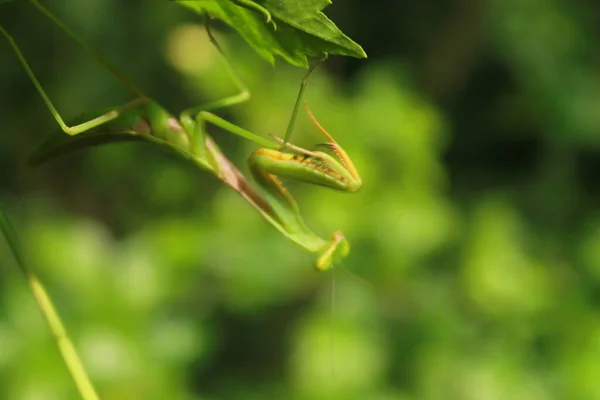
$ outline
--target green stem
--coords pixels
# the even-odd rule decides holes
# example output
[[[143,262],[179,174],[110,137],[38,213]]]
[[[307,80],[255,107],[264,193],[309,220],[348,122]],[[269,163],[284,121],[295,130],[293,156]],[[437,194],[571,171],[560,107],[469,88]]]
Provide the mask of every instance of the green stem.
[[[69,371],[82,399],[87,400],[100,400],[91,382],[59,316],[55,309],[53,304],[44,287],[37,277],[26,265],[18,238],[8,219],[0,208],[0,229],[4,234],[8,244],[23,274],[27,281],[55,339],[62,357]]]

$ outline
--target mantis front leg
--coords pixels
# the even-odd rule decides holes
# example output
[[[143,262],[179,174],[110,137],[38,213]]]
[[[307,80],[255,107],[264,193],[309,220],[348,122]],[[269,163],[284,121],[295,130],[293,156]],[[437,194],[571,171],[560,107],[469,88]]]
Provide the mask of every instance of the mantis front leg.
[[[268,149],[259,149],[251,157],[250,163],[254,173],[284,176],[291,177],[305,182],[319,185],[342,191],[355,192],[359,190],[362,185],[362,181],[352,161],[346,152],[335,140],[318,122],[305,102],[305,109],[314,124],[326,138],[328,142],[317,146],[325,147],[331,151],[335,157],[320,151],[310,151],[288,143],[283,146],[296,153],[289,153]],[[284,143],[283,139],[272,136],[278,143]]]

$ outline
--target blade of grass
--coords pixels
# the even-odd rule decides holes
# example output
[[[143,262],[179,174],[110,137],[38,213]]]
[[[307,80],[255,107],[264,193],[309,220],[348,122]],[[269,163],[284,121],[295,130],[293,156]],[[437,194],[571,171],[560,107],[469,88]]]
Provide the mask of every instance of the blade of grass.
[[[0,229],[3,233],[14,256],[33,293],[43,315],[48,323],[50,330],[54,336],[61,355],[83,400],[100,400],[72,343],[68,336],[63,324],[53,305],[53,304],[44,287],[34,273],[27,267],[19,241],[16,234],[4,212],[0,208]]]

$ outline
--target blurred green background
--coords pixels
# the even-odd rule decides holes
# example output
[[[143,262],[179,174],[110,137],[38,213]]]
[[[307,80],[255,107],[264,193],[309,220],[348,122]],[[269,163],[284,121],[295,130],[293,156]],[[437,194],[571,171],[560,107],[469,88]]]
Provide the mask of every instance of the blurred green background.
[[[341,29],[365,48],[369,60],[334,57],[311,78],[306,97],[318,119],[348,151],[362,175],[365,187],[354,196],[289,182],[307,222],[325,237],[341,229],[353,245],[349,259],[331,275],[312,270],[313,257],[279,234],[241,198],[207,173],[155,147],[137,143],[107,146],[77,153],[36,169],[24,162],[44,135],[57,127],[8,45],[0,40],[0,204],[11,216],[35,268],[49,289],[103,399],[240,399],[491,400],[600,399],[600,17],[596,0],[491,0],[366,2],[358,0],[339,0],[325,10]],[[173,112],[232,93],[234,88],[207,41],[198,16],[168,1],[57,1],[47,5],[76,32],[115,63],[153,98]],[[78,397],[39,311],[4,242],[0,240],[0,399],[21,400],[73,399]],[[9,3],[0,7],[0,23],[13,34],[64,118],[94,109],[120,104],[132,98],[119,83],[27,3]],[[275,69],[256,56],[230,29],[219,29],[220,38],[253,93],[251,101],[219,114],[258,134],[283,133],[303,71],[279,63]],[[255,145],[217,130],[210,131],[225,152],[243,168]],[[292,141],[309,147],[321,139],[305,116],[301,116]],[[335,280],[335,303],[332,311],[332,276]]]

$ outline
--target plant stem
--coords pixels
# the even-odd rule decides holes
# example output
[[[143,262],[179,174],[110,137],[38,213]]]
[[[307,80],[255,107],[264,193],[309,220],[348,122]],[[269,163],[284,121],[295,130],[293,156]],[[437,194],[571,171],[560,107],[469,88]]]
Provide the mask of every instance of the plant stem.
[[[56,341],[62,357],[83,400],[100,400],[72,343],[68,336],[67,332],[54,306],[43,285],[32,271],[27,267],[18,238],[8,219],[0,208],[0,229],[4,234],[8,244],[23,274],[27,281]]]

